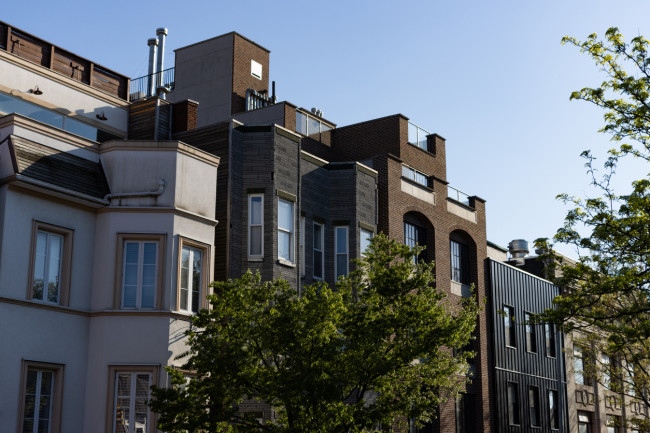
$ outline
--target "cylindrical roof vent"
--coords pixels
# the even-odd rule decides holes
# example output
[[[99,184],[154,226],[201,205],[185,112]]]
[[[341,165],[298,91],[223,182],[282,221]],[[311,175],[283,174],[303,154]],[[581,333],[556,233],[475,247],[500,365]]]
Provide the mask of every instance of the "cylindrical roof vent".
[[[516,259],[525,257],[529,253],[528,244],[527,240],[521,239],[517,239],[512,241],[508,244],[509,251],[512,258]]]

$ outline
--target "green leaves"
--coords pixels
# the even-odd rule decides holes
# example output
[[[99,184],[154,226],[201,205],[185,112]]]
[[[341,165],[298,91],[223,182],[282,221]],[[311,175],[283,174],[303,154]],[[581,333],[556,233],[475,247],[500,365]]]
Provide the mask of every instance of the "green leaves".
[[[261,430],[281,432],[373,432],[379,424],[391,425],[410,418],[424,423],[434,416],[437,405],[456,394],[466,379],[468,352],[454,356],[448,348],[467,346],[479,314],[475,298],[466,299],[462,305],[453,305],[433,285],[433,264],[415,263],[413,259],[418,252],[378,234],[373,240],[364,260],[358,262],[356,270],[333,289],[321,284],[302,288],[301,295],[285,281],[262,282],[258,274],[246,273],[241,279],[214,283],[214,294],[210,299],[211,309],[199,312],[188,335],[188,357],[183,368],[194,373],[188,383],[178,371],[167,368],[176,387],[154,389],[151,406],[159,415],[159,428],[168,432],[197,431],[257,432]],[[258,401],[257,405],[276,412],[273,422],[262,422],[241,413],[242,405],[252,399]]]

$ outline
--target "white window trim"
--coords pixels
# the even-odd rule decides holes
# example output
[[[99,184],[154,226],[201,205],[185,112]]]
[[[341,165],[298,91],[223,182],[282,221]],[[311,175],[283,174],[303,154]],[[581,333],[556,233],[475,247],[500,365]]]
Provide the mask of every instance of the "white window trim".
[[[248,194],[248,229],[247,250],[249,259],[262,259],[264,255],[264,193],[257,193],[253,194]],[[260,254],[255,254],[255,255],[251,253],[251,227],[261,227],[260,244]],[[261,198],[261,206],[260,204],[261,211],[260,220],[260,224],[252,224],[252,210],[253,212],[252,200],[255,196]]]
[[[335,277],[338,281],[339,276],[338,263],[338,256],[345,254],[346,258],[345,263],[346,263],[346,267],[344,275],[347,276],[349,275],[349,226],[335,226],[334,232],[335,234],[334,250],[335,256],[334,265],[335,263]],[[345,253],[339,253],[337,248],[338,244],[339,229],[344,229],[345,231],[346,242],[345,243]]]
[[[281,263],[294,264],[295,262],[295,202],[279,197],[278,200],[278,222],[277,226],[278,234],[281,232],[289,234],[289,258],[280,256],[280,248],[279,235],[278,238],[278,249],[277,253],[278,255],[278,259]],[[291,225],[290,229],[285,229],[280,227],[279,220],[279,208],[280,202],[284,202],[291,205]]]
[[[29,276],[27,292],[27,299],[46,304],[69,306],[72,253],[73,230],[33,220],[32,225],[32,237]],[[57,302],[47,301],[44,288],[43,299],[38,299],[33,297],[33,288],[35,275],[36,255],[38,236],[39,231],[62,236],[63,240],[61,255],[61,263],[59,276],[58,295]]]
[[[300,273],[301,277],[306,277],[305,262],[305,216],[301,214],[300,221],[299,231],[300,230],[299,236],[300,268]]]
[[[313,222],[314,230],[314,236],[316,232],[315,227],[318,226],[320,227],[320,243],[321,247],[319,251],[316,247],[316,243],[313,241],[313,250],[312,252],[313,258],[312,275],[314,279],[319,280],[323,280],[325,275],[324,256],[325,258],[324,243],[324,239],[325,225],[318,222]],[[321,252],[321,276],[315,276],[316,262],[316,252]]]
[[[199,291],[199,302],[198,309],[208,308],[207,296],[208,292],[208,286],[210,279],[210,246],[206,244],[195,241],[179,236],[179,246],[178,250],[179,254],[178,260],[177,281],[177,296],[176,305],[179,312],[190,314],[195,314],[191,308],[191,292],[193,289],[192,285],[188,283],[188,308],[183,309],[181,306],[181,297],[182,255],[183,249],[187,247],[191,249],[200,250],[202,254],[201,261],[201,281]]]

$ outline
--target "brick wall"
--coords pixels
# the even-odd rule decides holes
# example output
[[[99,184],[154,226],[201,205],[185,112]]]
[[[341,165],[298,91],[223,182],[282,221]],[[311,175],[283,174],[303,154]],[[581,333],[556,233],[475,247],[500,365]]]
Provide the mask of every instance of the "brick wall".
[[[242,112],[246,110],[245,98],[246,90],[250,88],[258,91],[269,90],[269,56],[270,52],[257,44],[235,33],[234,35],[233,58],[232,97],[231,114]],[[254,60],[262,65],[262,79],[257,79],[251,75],[251,60]]]

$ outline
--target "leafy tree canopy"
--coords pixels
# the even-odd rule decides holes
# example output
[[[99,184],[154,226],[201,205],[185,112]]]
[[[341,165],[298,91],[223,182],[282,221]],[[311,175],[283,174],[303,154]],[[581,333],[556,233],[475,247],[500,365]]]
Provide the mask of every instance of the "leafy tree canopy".
[[[583,42],[567,36],[562,42],[578,47],[581,52],[590,56],[606,78],[599,87],[583,89],[572,93],[571,98],[589,102],[603,109],[605,125],[600,131],[609,135],[618,146],[610,150],[602,169],[595,167],[595,159],[590,151],[583,152],[592,184],[601,192],[600,196],[583,198],[560,195],[560,199],[572,206],[553,241],[575,246],[580,255],[577,263],[564,263],[557,284],[567,289],[556,300],[556,309],[546,312],[545,318],[561,324],[565,332],[575,331],[574,336],[583,336],[579,343],[591,352],[592,375],[606,387],[647,401],[648,373],[650,362],[650,177],[646,175],[633,182],[629,190],[621,194],[613,190],[611,182],[621,158],[632,157],[650,161],[650,58],[648,54],[648,40],[639,36],[626,43],[618,28],[610,28],[602,41],[593,33]],[[553,246],[542,239],[537,244],[551,251]],[[561,257],[551,257],[553,263],[561,263]]]
[[[408,419],[424,422],[433,417],[437,406],[460,390],[466,379],[468,353],[446,349],[466,347],[471,337],[479,311],[475,297],[455,305],[433,286],[433,265],[414,261],[419,249],[412,249],[378,234],[350,277],[340,280],[335,289],[319,284],[303,288],[300,294],[285,281],[262,282],[259,274],[246,273],[241,279],[213,283],[214,293],[210,298],[211,308],[197,313],[188,334],[188,349],[183,370],[192,373],[189,377],[172,368],[168,368],[174,387],[153,389],[151,408],[158,413],[158,427],[167,432],[260,432],[367,432]],[[245,411],[250,400],[263,401],[276,415],[274,422],[266,422]]]

